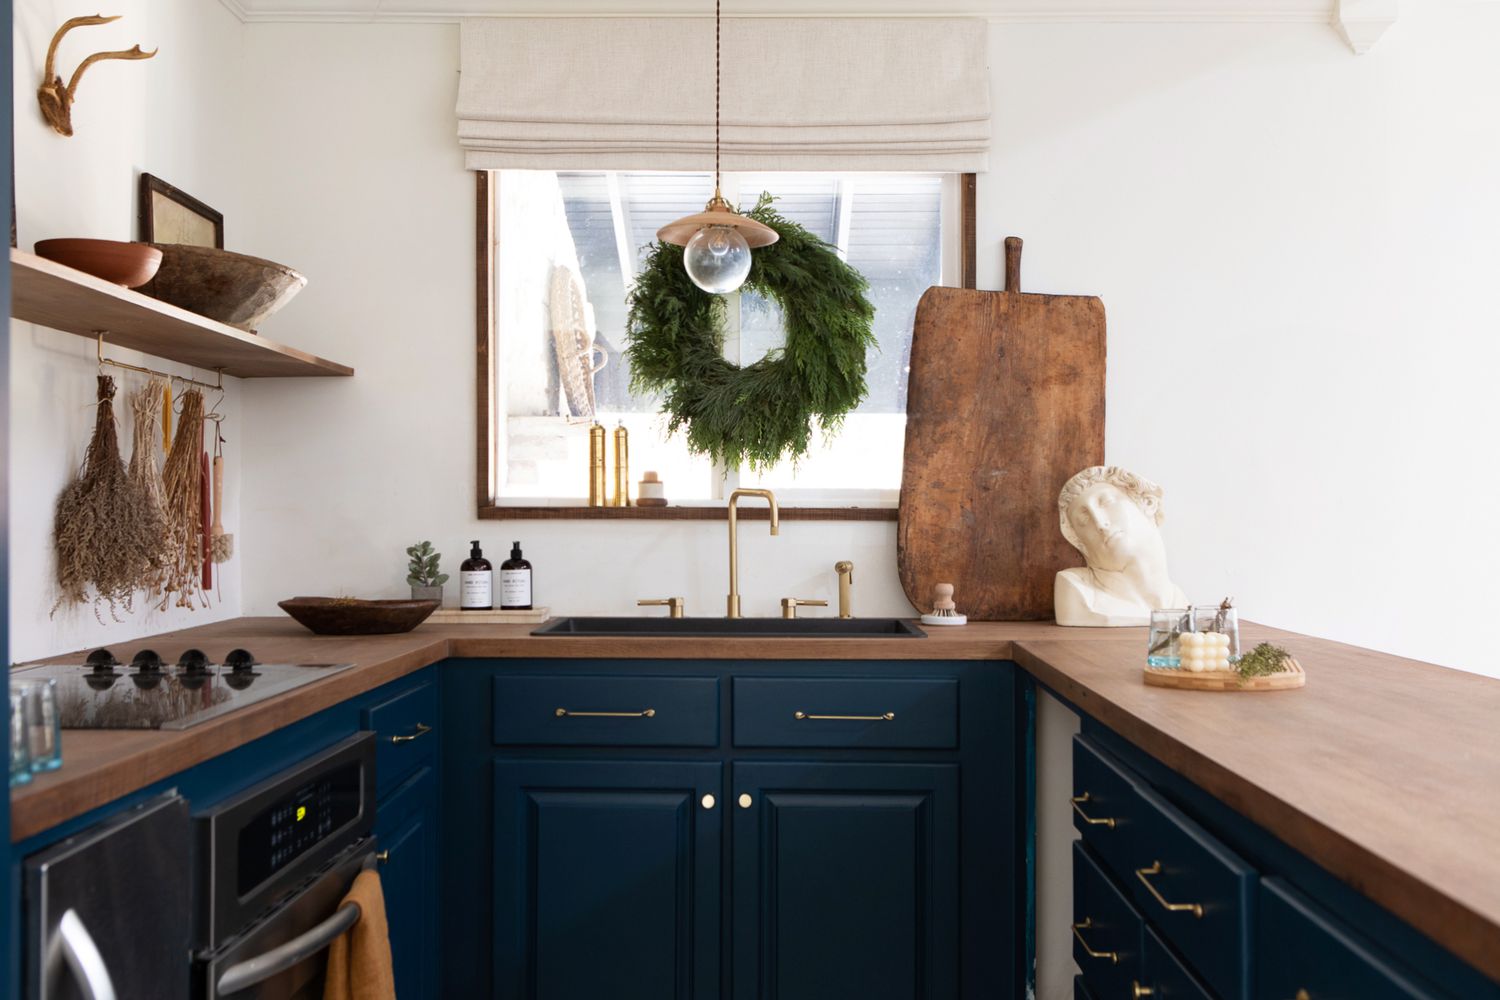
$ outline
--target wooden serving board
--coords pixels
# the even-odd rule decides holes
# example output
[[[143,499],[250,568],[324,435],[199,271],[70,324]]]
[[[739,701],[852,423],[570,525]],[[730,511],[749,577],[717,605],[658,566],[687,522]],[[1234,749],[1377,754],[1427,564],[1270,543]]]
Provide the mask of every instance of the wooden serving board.
[[[1105,310],[1098,297],[1033,294],[1020,292],[1021,239],[1006,238],[1006,292],[933,287],[923,294],[916,311],[910,366],[904,462],[898,522],[898,566],[903,589],[914,606],[928,610],[934,583],[953,582],[958,611],[977,621],[1052,619],[1055,573],[1083,562],[1058,529],[1057,495],[1068,478],[1086,467],[1104,464]]]
[[[441,608],[434,611],[422,624],[529,624],[545,622],[550,616],[550,607],[537,607],[530,610],[510,610],[466,611],[456,608]]]
[[[1303,687],[1306,679],[1302,666],[1295,658],[1288,658],[1284,669],[1278,673],[1248,678],[1242,682],[1237,673],[1230,671],[1205,671],[1196,673],[1178,668],[1144,667],[1144,680],[1146,685],[1191,690],[1218,691],[1263,691],[1293,689]]]

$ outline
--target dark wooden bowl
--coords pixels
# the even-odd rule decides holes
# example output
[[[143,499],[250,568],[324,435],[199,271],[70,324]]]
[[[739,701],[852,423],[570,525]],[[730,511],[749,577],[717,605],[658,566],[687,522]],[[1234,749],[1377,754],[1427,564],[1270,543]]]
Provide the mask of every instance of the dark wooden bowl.
[[[160,250],[147,244],[83,238],[61,238],[38,241],[35,246],[35,252],[42,257],[127,288],[135,288],[152,280],[161,265],[163,255]]]
[[[413,629],[433,613],[440,605],[441,601],[400,599],[384,600],[362,600],[346,598],[312,597],[297,597],[279,602],[279,606],[296,621],[319,635],[365,635],[403,633]]]
[[[283,306],[306,285],[307,279],[294,269],[272,261],[220,249],[180,244],[154,244],[164,254],[161,266],[145,293],[159,299],[251,333],[256,332],[261,322]]]

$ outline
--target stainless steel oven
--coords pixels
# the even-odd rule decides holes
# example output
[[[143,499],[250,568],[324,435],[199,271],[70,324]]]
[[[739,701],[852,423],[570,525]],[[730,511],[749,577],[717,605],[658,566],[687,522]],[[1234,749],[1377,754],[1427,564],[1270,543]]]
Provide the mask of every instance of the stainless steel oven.
[[[340,904],[359,871],[376,863],[372,831],[375,808],[375,746],[373,733],[356,736],[194,817],[198,881],[193,939],[192,996],[197,1000],[315,1000],[322,995],[327,946],[361,919],[358,906]]]

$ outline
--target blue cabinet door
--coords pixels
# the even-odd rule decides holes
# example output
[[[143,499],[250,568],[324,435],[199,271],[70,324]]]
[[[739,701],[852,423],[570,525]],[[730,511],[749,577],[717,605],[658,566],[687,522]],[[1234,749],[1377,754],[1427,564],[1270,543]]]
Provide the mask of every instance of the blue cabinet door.
[[[385,901],[397,996],[402,1000],[431,1000],[438,995],[437,889],[439,852],[437,795],[439,786],[434,770],[424,767],[379,804],[375,833],[384,860],[379,869]]]
[[[493,766],[494,997],[511,1000],[712,1000],[719,995],[721,815],[723,811],[721,765],[715,762],[496,759]]]
[[[959,767],[949,764],[752,763],[733,764],[733,1000],[951,1000],[959,995]]]

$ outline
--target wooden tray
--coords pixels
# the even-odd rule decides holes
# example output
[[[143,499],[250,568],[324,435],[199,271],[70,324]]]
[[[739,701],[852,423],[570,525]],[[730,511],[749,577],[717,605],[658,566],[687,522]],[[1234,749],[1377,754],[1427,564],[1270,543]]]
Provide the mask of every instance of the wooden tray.
[[[1288,658],[1286,668],[1275,674],[1252,677],[1241,681],[1237,673],[1230,671],[1206,671],[1195,673],[1181,668],[1162,668],[1148,666],[1144,668],[1144,681],[1146,685],[1191,690],[1220,691],[1261,691],[1293,689],[1303,687],[1306,679],[1303,669],[1295,658]]]
[[[466,611],[456,608],[448,607],[435,610],[424,624],[535,624],[544,622],[551,617],[549,607],[537,607],[530,610],[510,610]]]

